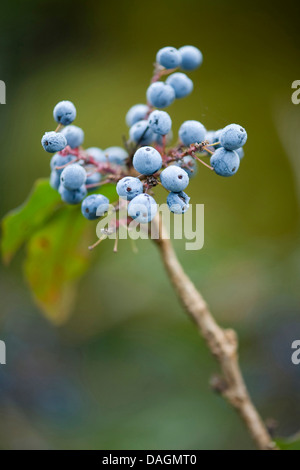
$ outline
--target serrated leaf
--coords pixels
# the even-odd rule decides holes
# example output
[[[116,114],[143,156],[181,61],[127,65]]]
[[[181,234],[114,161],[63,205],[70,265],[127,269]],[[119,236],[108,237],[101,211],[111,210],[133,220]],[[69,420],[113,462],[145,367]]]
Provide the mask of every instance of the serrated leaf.
[[[41,229],[34,234],[28,242],[26,259],[24,265],[25,276],[36,301],[48,318],[56,324],[62,324],[69,316],[74,302],[76,281],[84,274],[90,264],[90,254],[88,247],[90,240],[90,234],[93,229],[93,224],[89,224],[87,220],[83,218],[77,207],[66,207]]]
[[[49,179],[38,179],[34,185],[33,189],[28,198],[21,206],[7,214],[2,221],[2,227],[1,248],[3,261],[8,264],[16,252],[32,234],[44,224],[53,214],[56,208],[61,205],[61,200],[59,194],[49,186]]]

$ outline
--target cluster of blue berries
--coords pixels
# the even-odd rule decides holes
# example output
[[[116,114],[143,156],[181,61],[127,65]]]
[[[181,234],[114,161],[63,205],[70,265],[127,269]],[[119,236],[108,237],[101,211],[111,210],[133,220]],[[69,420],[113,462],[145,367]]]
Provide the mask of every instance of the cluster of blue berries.
[[[188,96],[193,90],[193,82],[186,74],[178,72],[171,73],[168,77],[165,82],[159,81],[156,79],[166,74],[170,74],[170,70],[180,68],[185,71],[192,71],[201,65],[203,60],[202,54],[199,49],[193,46],[184,46],[177,50],[173,47],[165,47],[159,50],[156,57],[156,73],[153,78],[152,83],[147,90],[147,97],[149,104],[157,108],[165,108],[172,104],[175,99],[179,99]],[[161,73],[161,71],[165,71],[168,73]]]
[[[153,76],[146,93],[147,103],[134,105],[127,113],[126,122],[129,128],[129,138],[124,148],[115,146],[102,150],[96,147],[83,148],[84,134],[82,129],[72,124],[76,117],[76,108],[71,101],[61,101],[54,107],[53,116],[58,125],[56,131],[46,132],[42,139],[42,145],[47,152],[55,153],[50,162],[51,172],[50,185],[59,192],[63,201],[69,204],[81,204],[82,215],[91,221],[104,215],[108,209],[109,201],[103,194],[87,194],[107,183],[115,183],[117,194],[126,202],[129,220],[135,219],[137,223],[149,223],[157,212],[158,207],[153,196],[153,188],[159,184],[168,191],[167,202],[169,210],[177,214],[183,214],[188,210],[190,198],[185,192],[190,180],[197,172],[197,162],[201,163],[219,175],[227,177],[235,174],[239,167],[247,137],[245,129],[240,125],[232,124],[216,131],[207,131],[203,124],[194,120],[186,121],[180,126],[177,143],[172,146],[172,120],[168,113],[162,109],[172,104],[174,100],[188,96],[193,91],[193,82],[186,74],[176,71],[180,68],[184,71],[192,71],[202,64],[202,53],[195,46],[184,46],[179,49],[172,47],[164,47],[158,51]],[[206,163],[202,158],[210,156],[210,164]],[[167,75],[166,81],[160,80]]]
[[[92,220],[102,216],[108,211],[109,201],[104,195],[99,194],[87,195],[87,193],[98,186],[104,175],[111,173],[114,178],[118,178],[122,174],[117,167],[123,165],[129,154],[122,147],[110,147],[103,151],[100,148],[94,147],[84,150],[82,146],[84,139],[84,133],[82,129],[72,124],[76,116],[76,109],[73,103],[69,101],[61,101],[55,107],[53,113],[54,118],[58,125],[57,130],[45,133],[42,139],[42,145],[46,151],[51,153],[56,152],[50,162],[51,173],[50,178],[50,185],[58,191],[63,201],[69,204],[78,204],[82,201],[82,213],[87,219]]]

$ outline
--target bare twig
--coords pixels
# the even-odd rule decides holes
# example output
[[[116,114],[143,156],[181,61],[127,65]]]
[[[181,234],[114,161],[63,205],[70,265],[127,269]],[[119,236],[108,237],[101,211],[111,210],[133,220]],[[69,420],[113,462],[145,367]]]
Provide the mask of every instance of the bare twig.
[[[180,300],[191,318],[196,324],[199,330],[206,342],[209,349],[219,363],[222,373],[222,377],[214,377],[211,383],[215,391],[219,392],[239,414],[244,422],[258,449],[263,450],[272,450],[277,448],[271,437],[263,421],[251,400],[239,367],[238,358],[238,345],[237,336],[234,330],[230,329],[222,329],[217,323],[210,312],[208,307],[203,298],[185,272],[179,262],[172,245],[161,222],[159,229],[159,238],[155,240],[159,249],[164,265],[175,290]],[[158,216],[153,223],[159,224]]]

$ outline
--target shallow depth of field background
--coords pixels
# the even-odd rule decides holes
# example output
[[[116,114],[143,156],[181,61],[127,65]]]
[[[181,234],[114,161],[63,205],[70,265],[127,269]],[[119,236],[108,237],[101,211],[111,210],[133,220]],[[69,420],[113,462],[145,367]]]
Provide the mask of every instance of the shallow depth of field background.
[[[187,190],[194,203],[205,203],[205,247],[199,252],[184,251],[184,240],[175,243],[180,260],[207,300],[215,316],[222,325],[235,327],[240,337],[240,356],[243,372],[254,400],[263,416],[278,421],[277,435],[289,436],[300,429],[300,368],[291,364],[291,342],[300,338],[299,304],[300,253],[299,248],[300,158],[300,108],[291,103],[291,83],[300,77],[299,3],[265,2],[212,1],[120,2],[37,1],[7,2],[1,9],[0,78],[7,84],[7,104],[0,109],[1,158],[0,162],[1,216],[24,201],[37,177],[49,175],[49,158],[39,143],[44,131],[54,128],[52,108],[60,99],[70,99],[76,104],[78,115],[75,124],[84,127],[86,147],[121,145],[121,136],[128,131],[123,118],[131,105],[144,101],[156,51],[166,45],[194,44],[202,50],[204,57],[203,67],[190,74],[195,86],[193,94],[169,107],[175,135],[181,122],[187,119],[198,119],[209,129],[216,129],[233,122],[243,124],[248,132],[246,155],[236,176],[222,179],[202,166]],[[139,254],[132,254],[130,242],[121,242],[118,255],[112,253],[113,241],[106,241],[94,254],[93,267],[79,285],[77,302],[72,318],[61,328],[52,327],[35,306],[22,276],[22,254],[17,257],[9,268],[0,267],[0,336],[7,344],[7,366],[0,366],[0,448],[169,449],[251,449],[251,442],[239,419],[223,400],[211,392],[208,380],[218,369],[195,329],[181,309],[167,279],[155,247],[151,242],[138,242]],[[164,203],[164,193],[157,198]]]

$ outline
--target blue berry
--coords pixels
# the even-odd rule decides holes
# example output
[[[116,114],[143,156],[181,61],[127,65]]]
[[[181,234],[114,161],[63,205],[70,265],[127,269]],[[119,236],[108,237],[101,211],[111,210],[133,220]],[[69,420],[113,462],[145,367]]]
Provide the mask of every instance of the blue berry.
[[[97,208],[97,209],[96,213],[97,217],[102,217],[109,209],[109,199],[105,196],[100,194],[97,196],[100,196],[101,200],[99,198],[100,203]]]
[[[84,198],[87,194],[87,190],[84,184],[79,189],[73,190],[69,190],[66,188],[61,184],[60,183],[59,192],[63,201],[69,204],[79,204]]]
[[[50,185],[53,189],[58,190],[58,189],[60,185],[60,177],[57,171],[51,171],[50,180]]]
[[[150,128],[147,120],[141,120],[136,123],[131,127],[129,132],[130,140],[135,143],[141,145],[146,145],[151,144],[154,138],[154,135],[151,128]]]
[[[60,169],[57,169],[57,167],[60,167],[65,165],[74,160],[74,156],[73,155],[69,155],[63,156],[58,153],[52,157],[52,158],[50,162],[50,167],[52,171],[56,171],[59,176],[62,172],[64,168]]]
[[[69,146],[74,149],[75,148],[79,147],[83,143],[84,139],[84,133],[82,129],[77,126],[73,125],[68,125],[70,126],[65,127],[61,132],[65,137]]]
[[[180,167],[187,172],[187,173],[190,179],[191,178],[196,175],[197,169],[197,165],[195,159],[190,156],[185,156],[175,163],[175,164]]]
[[[125,165],[128,154],[124,148],[117,146],[113,146],[111,147],[104,149],[104,153],[110,163],[117,165],[121,165],[121,166]]]
[[[239,148],[234,151],[238,154],[238,155],[240,159],[241,160],[244,156],[244,151],[242,147]]]
[[[143,193],[131,200],[128,206],[128,212],[129,216],[136,220],[137,222],[141,223],[145,223],[149,222],[153,219],[156,214],[157,210],[157,204],[154,199],[154,198],[147,194]]]
[[[138,149],[135,153],[133,159],[133,165],[136,171],[144,175],[151,175],[157,172],[161,168],[162,164],[162,159],[160,154],[157,150],[152,147],[145,146]]]
[[[199,122],[194,120],[188,120],[190,121],[185,121],[181,126],[179,130],[179,137],[185,146],[188,146],[194,143],[200,143],[205,140],[206,130],[204,126]]]
[[[172,104],[175,99],[175,92],[173,88],[169,85],[168,85],[163,82],[159,81],[151,84],[147,90],[147,99],[152,106],[159,108],[163,108],[167,107]]]
[[[181,62],[181,55],[177,49],[173,47],[164,47],[157,52],[156,58],[156,62],[161,65],[167,69],[177,68],[180,64]]]
[[[214,130],[208,131],[206,132],[205,139],[207,141],[211,144],[216,144],[214,143],[219,142],[220,134],[222,131],[222,129],[215,131]],[[215,150],[221,147],[220,142],[219,144],[208,147],[211,150]],[[208,154],[209,154],[209,152],[205,152]]]
[[[220,134],[220,140],[221,146],[228,150],[235,150],[241,147],[246,143],[247,137],[247,133],[245,129],[239,125],[235,124],[230,124],[224,128]]]
[[[94,220],[98,218],[108,211],[109,203],[109,199],[101,194],[94,194],[86,197],[83,201],[81,207],[81,211],[84,217],[89,220]]]
[[[215,132],[213,143],[220,142],[220,136],[223,130],[224,129],[219,129],[216,131]],[[220,146],[221,148],[221,144],[217,144]]]
[[[105,152],[99,148],[95,147],[89,147],[91,148],[86,149],[86,154],[91,157],[95,159],[97,162],[106,163],[107,161],[107,159],[105,155]]]
[[[170,210],[172,212],[176,214],[182,214],[186,212],[189,208],[189,203],[190,197],[186,196],[188,195],[182,191],[178,193],[170,192],[167,198],[167,203]]]
[[[214,135],[212,139],[212,142],[210,143],[215,143],[219,142],[218,144],[213,146],[215,150],[216,149],[217,149],[221,147],[220,140],[220,136],[223,130],[224,129],[220,129],[216,131],[214,131]]]
[[[147,116],[149,109],[147,105],[145,104],[136,104],[130,108],[126,115],[126,124],[130,127],[137,122],[141,120],[145,120]]]
[[[75,120],[76,116],[76,109],[74,105],[71,101],[61,101],[54,107],[53,114],[55,121],[65,126],[70,124]]]
[[[52,132],[46,132],[42,138],[41,142],[44,149],[48,152],[52,153],[57,152],[62,150],[66,147],[67,143],[66,139],[62,133],[58,133],[54,131],[50,131]]]
[[[205,140],[209,142],[210,144],[214,143],[215,139],[216,131],[212,130],[208,131],[207,131],[205,135]]]
[[[181,56],[181,68],[186,71],[193,70],[197,68],[202,64],[203,60],[203,56],[200,50],[197,48],[193,46],[184,46],[179,49],[179,52]]]
[[[228,150],[222,147],[221,147],[215,151],[210,160],[210,163],[214,170],[218,175],[228,177],[234,175],[238,169],[240,164],[240,160],[237,152]]]
[[[156,110],[155,110],[149,115],[148,122],[149,126],[154,133],[162,135],[167,135],[170,131],[172,126],[172,122],[170,117],[169,114],[164,111]]]
[[[188,186],[189,182],[189,178],[187,172],[181,168],[175,165],[171,165],[162,171],[160,175],[160,179],[163,186],[168,190],[174,192],[180,192],[184,190]]]
[[[167,84],[171,86],[174,90],[175,91],[175,95],[177,99],[185,97],[190,94],[193,90],[193,83],[192,81],[186,74],[177,72],[172,74],[167,78],[166,83]]]
[[[99,172],[95,172],[93,173],[87,177],[85,184],[87,185],[96,184],[100,182],[102,178],[102,176]],[[91,187],[93,188],[88,188],[88,191],[91,191],[95,189],[95,187]]]
[[[60,178],[61,179],[61,183],[66,189],[71,190],[76,190],[80,188],[86,181],[86,172],[84,168],[78,164],[72,164],[68,166],[62,171]]]
[[[120,197],[124,199],[131,200],[140,194],[143,193],[143,185],[139,178],[133,177],[123,177],[117,184],[116,189],[117,193]]]

